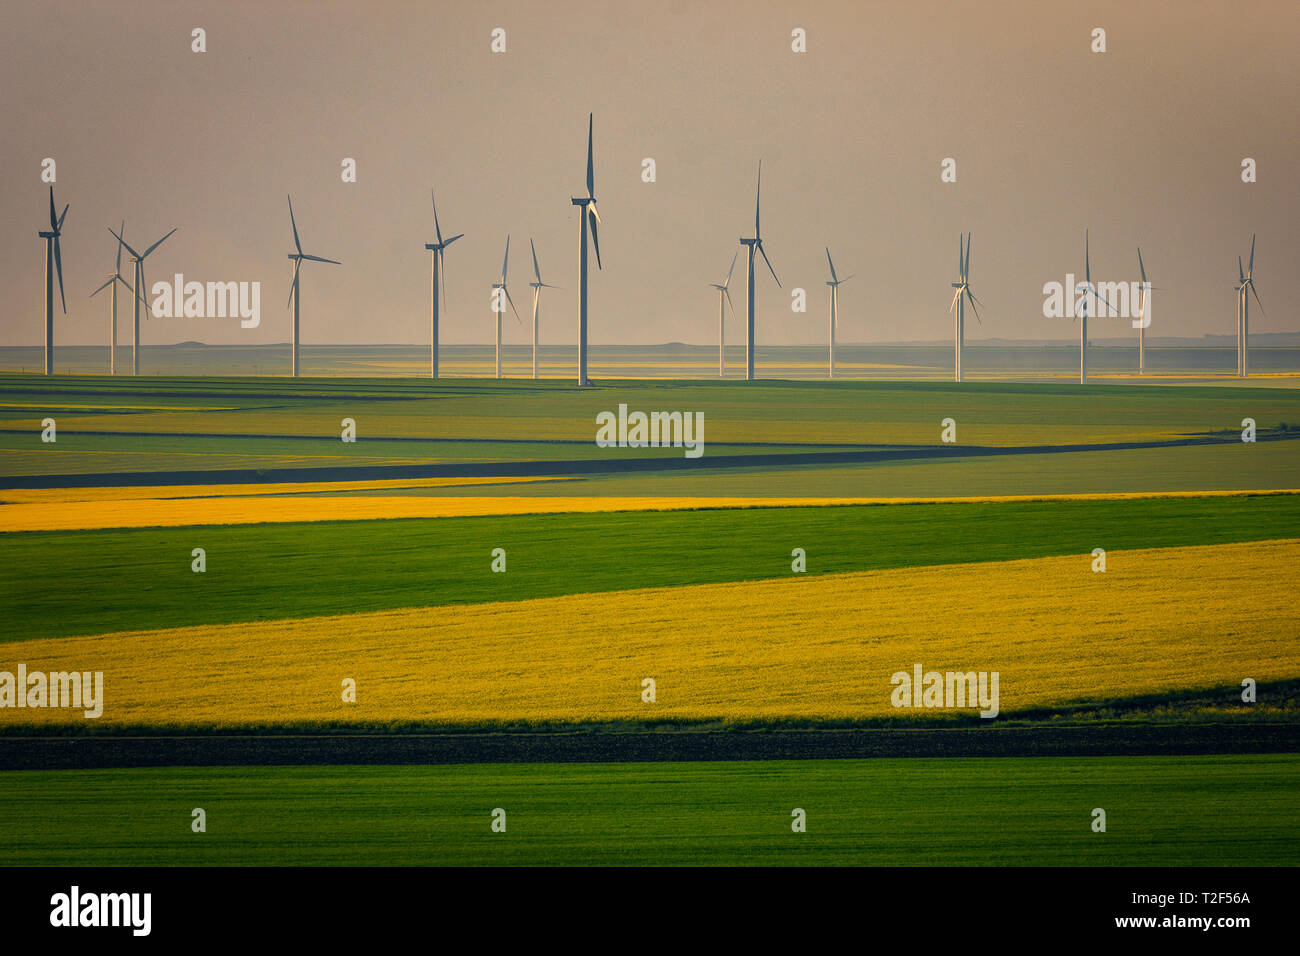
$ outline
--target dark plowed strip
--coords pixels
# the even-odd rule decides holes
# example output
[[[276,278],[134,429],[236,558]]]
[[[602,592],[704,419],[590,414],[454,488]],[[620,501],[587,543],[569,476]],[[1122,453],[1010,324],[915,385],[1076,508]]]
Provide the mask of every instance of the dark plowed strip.
[[[768,760],[896,757],[1105,756],[1285,753],[1300,751],[1300,724],[1251,724],[1122,725],[1055,727],[989,727],[985,728],[631,732],[395,734],[266,734],[167,736],[0,737],[0,769],[86,769],[157,766],[316,765]]]

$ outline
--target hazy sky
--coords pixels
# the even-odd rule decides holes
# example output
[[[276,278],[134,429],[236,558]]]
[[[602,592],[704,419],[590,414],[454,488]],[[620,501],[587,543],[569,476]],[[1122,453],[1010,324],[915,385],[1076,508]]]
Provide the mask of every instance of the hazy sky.
[[[972,287],[987,307],[982,328],[967,318],[970,337],[1070,337],[1070,321],[1042,317],[1042,284],[1082,270],[1083,228],[1091,228],[1094,280],[1134,280],[1139,242],[1156,292],[1151,335],[1234,334],[1235,261],[1257,231],[1256,282],[1268,316],[1252,313],[1252,332],[1300,329],[1287,289],[1300,259],[1300,3],[1279,2],[711,2],[224,2],[6,3],[0,9],[0,89],[4,100],[0,195],[0,345],[40,344],[43,332],[44,156],[57,159],[56,202],[70,204],[62,250],[69,314],[56,313],[56,342],[104,343],[107,301],[86,298],[111,269],[115,243],[105,228],[126,218],[127,241],[149,244],[175,225],[180,230],[148,260],[148,278],[262,282],[262,326],[246,331],[233,319],[151,319],[145,342],[265,343],[287,341],[290,230],[284,195],[291,192],[306,252],[343,260],[343,266],[304,266],[302,338],[304,343],[428,343],[430,186],[437,187],[443,232],[468,234],[448,250],[449,311],[441,320],[444,343],[491,342],[489,294],[511,234],[510,288],[527,324],[530,304],[528,238],[535,237],[545,280],[565,288],[543,295],[542,341],[576,341],[578,217],[568,198],[583,192],[587,111],[595,111],[596,184],[605,270],[591,273],[591,338],[594,343],[716,342],[716,293],[741,236],[752,230],[756,161],[764,159],[763,238],[785,292],[764,271],[756,277],[760,343],[823,343],[826,335],[826,244],[851,280],[841,288],[841,341],[951,338],[949,307],[959,231],[973,232]],[[744,317],[744,257],[733,280],[736,309]],[[506,341],[528,342],[528,327],[506,317]],[[808,313],[791,312],[789,289],[807,289]],[[1127,319],[1096,322],[1096,335],[1124,334]],[[1092,28],[1106,28],[1108,53],[1090,52]],[[192,28],[207,29],[207,53],[190,52]],[[1240,161],[1258,161],[1258,183],[1241,183]],[[943,158],[956,158],[958,182],[940,183]],[[357,159],[358,182],[341,182],[342,158]],[[492,28],[506,29],[507,53],[490,52]],[[641,182],[642,158],[656,159],[657,183]],[[807,53],[791,52],[793,28],[807,30]]]

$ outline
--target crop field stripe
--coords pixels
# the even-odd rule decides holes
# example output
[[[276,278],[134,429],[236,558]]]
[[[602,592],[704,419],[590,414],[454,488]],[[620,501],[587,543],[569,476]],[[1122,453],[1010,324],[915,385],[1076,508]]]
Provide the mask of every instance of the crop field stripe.
[[[699,865],[1093,865],[1296,866],[1300,861],[1300,833],[1294,825],[1300,766],[1296,755],[1195,757],[920,759],[726,763],[198,768],[6,772],[0,792],[0,865]],[[208,810],[208,833],[190,833],[189,810],[198,805]],[[1091,833],[1091,808],[1107,809],[1107,833]],[[491,833],[491,810],[506,809],[507,832]],[[791,832],[791,810],[806,810],[807,832]]]
[[[617,512],[938,504],[992,504],[1008,502],[1096,501],[1191,497],[1205,498],[1300,494],[1300,490],[1083,494],[1068,495],[955,498],[825,498],[666,497],[510,496],[477,497],[319,496],[297,500],[276,497],[273,484],[260,495],[218,494],[210,496],[150,497],[124,496],[118,499],[72,495],[46,500],[0,504],[0,532],[19,532],[246,524],[359,521],[365,520]],[[312,486],[289,484],[290,489]]]
[[[1112,551],[1300,537],[1300,495],[1267,495],[862,507],[779,508],[454,518],[444,519],[0,534],[0,641],[293,618],[404,608],[525,600],[569,594],[790,577],[793,548],[807,551],[807,575],[1069,555],[1085,566],[1094,546]],[[496,546],[507,550],[507,574],[490,573],[491,551]],[[191,572],[193,548],[206,549],[206,573]]]
[[[46,673],[94,669],[105,674],[105,704],[96,726],[243,726],[345,722],[473,725],[496,722],[677,719],[753,720],[791,718],[835,720],[896,716],[890,676],[920,663],[928,671],[999,671],[1001,712],[1236,684],[1247,674],[1261,684],[1300,677],[1295,647],[1292,570],[1300,564],[1300,539],[1111,553],[1107,573],[1092,573],[1087,555],[580,595],[524,601],[27,641],[5,645],[2,662]],[[86,724],[81,710],[0,709],[0,727]],[[647,705],[639,695],[646,676],[657,681],[657,702]],[[341,679],[356,680],[357,703],[341,702]],[[953,714],[915,707],[906,716]]]

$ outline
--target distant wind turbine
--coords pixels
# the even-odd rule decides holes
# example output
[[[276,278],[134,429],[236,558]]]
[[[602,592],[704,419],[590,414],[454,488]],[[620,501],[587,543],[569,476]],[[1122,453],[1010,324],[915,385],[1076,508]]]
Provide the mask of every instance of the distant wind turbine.
[[[725,377],[726,371],[725,353],[724,308],[724,299],[726,307],[730,308],[733,318],[737,318],[734,309],[729,292],[729,286],[738,256],[738,250],[733,256],[733,260],[726,279],[723,284],[709,284],[719,292],[718,307],[719,355],[719,377]]]
[[[510,238],[508,235],[506,245],[502,271],[499,281],[491,285],[494,291],[493,300],[493,307],[496,331],[496,378],[500,379],[502,375],[502,358],[501,354],[502,338],[501,316],[504,309],[504,304],[501,300],[502,294],[509,303],[516,316],[517,321],[521,321],[507,287],[508,258]]]
[[[133,290],[132,374],[139,375],[140,351],[139,347],[140,333],[140,308],[143,303],[146,310],[146,318],[150,315],[145,294],[146,284],[144,274],[144,260],[178,229],[174,228],[142,253],[137,253],[124,239],[119,233],[115,232],[109,226],[109,231],[117,238],[131,256],[134,265]]]
[[[440,269],[445,271],[445,248],[465,234],[460,234],[444,239],[441,233],[436,207],[436,197],[431,189],[435,222],[436,243],[425,243],[425,249],[431,251],[431,351],[430,356],[431,378],[438,379],[439,365],[439,295]],[[445,286],[442,291],[444,305],[446,296]]]
[[[739,241],[748,248],[747,279],[747,361],[746,380],[751,381],[755,379],[755,301],[754,274],[755,250],[761,253],[779,288],[781,285],[762,245],[760,224],[761,182],[761,159],[758,168],[758,187],[756,193],[755,222],[755,235],[751,238],[741,238]]]
[[[539,307],[540,289],[545,288],[559,288],[559,287],[547,284],[542,281],[534,242],[530,236],[530,245],[534,267],[535,279],[530,285],[533,291],[532,334],[532,379],[538,379],[538,353]]]
[[[851,275],[842,278],[838,277],[827,246],[826,252],[832,280],[825,283],[830,289],[828,378],[833,378],[835,374],[835,349],[837,321],[838,286],[854,276]]]
[[[597,260],[598,269],[602,268],[599,248],[597,227],[601,222],[594,194],[593,134],[594,114],[589,114],[589,130],[586,175],[587,197],[571,198],[572,204],[580,207],[580,278],[578,367],[577,374],[579,386],[587,386],[591,384],[587,377],[588,314],[588,248],[587,237],[589,228]]]
[[[38,231],[38,236],[46,240],[45,274],[45,374],[49,375],[53,374],[53,347],[54,335],[53,312],[53,281],[57,274],[61,303],[66,316],[66,305],[62,278],[60,245],[61,229],[69,207],[65,205],[64,212],[56,217],[52,186],[49,188],[49,213],[50,225],[49,230]]]
[[[1236,288],[1238,295],[1238,373],[1240,377],[1248,377],[1249,371],[1249,294],[1253,294],[1260,308],[1261,314],[1265,314],[1253,282],[1253,261],[1256,236],[1252,235],[1251,251],[1248,264],[1243,274],[1241,260],[1239,256],[1239,283]]]
[[[977,306],[978,301],[970,288],[970,266],[971,234],[967,232],[963,249],[962,238],[959,233],[959,281],[951,284],[955,291],[949,311],[955,315],[955,352],[954,365],[956,382],[964,382],[964,331],[965,305],[968,300],[972,311],[980,325],[982,325]]]
[[[1086,362],[1088,305],[1089,297],[1113,310],[1109,302],[1099,295],[1091,282],[1090,273],[1090,260],[1089,235],[1086,229],[1085,234],[1085,282],[1077,285],[1075,291],[1084,293],[1075,309],[1076,320],[1080,320],[1080,384],[1087,383],[1087,366]]]
[[[90,294],[92,298],[106,288],[110,288],[109,331],[109,375],[116,375],[117,327],[117,314],[118,310],[117,293],[118,282],[125,288],[130,288],[122,277],[120,272],[123,243],[119,238],[117,246],[115,272],[109,275],[107,281]],[[124,220],[119,231],[124,234]]]
[[[1149,286],[1141,254],[1140,247],[1137,248],[1141,281],[1139,296],[1138,321],[1139,335],[1139,374],[1145,374],[1145,332],[1147,324],[1146,311],[1148,307],[1148,291],[1157,290],[1155,286]]]
[[[306,260],[332,264],[342,264],[335,260],[305,254],[302,249],[292,209],[291,197],[287,197],[296,252],[287,255],[294,265],[289,301],[293,306],[293,322],[291,376],[298,377],[300,368],[300,270],[302,261]]]

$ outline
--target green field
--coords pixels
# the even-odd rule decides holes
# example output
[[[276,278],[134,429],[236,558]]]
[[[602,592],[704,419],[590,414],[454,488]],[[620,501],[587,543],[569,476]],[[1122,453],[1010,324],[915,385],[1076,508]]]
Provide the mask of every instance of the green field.
[[[485,517],[0,534],[0,603],[9,611],[0,620],[0,641],[309,616],[788,576],[793,547],[806,549],[810,574],[1080,554],[1083,562],[1095,546],[1111,551],[1300,537],[1300,495],[1269,496],[940,504]],[[490,551],[498,546],[507,549],[509,574],[490,574]],[[209,569],[201,576],[190,571],[190,551],[205,547]]]
[[[1300,756],[940,759],[628,764],[494,765],[372,767],[190,768],[4,773],[0,801],[0,865],[537,865],[604,864],[835,865],[1300,865],[1300,835],[1293,818],[1300,791]],[[207,812],[207,833],[191,833],[191,810],[199,806]],[[495,808],[506,809],[506,833],[492,833],[489,816]],[[791,810],[807,812],[807,833],[791,832]],[[1107,813],[1107,833],[1091,832],[1092,809]]]

